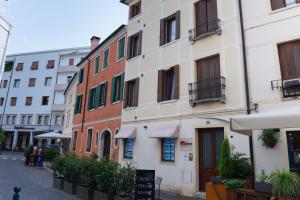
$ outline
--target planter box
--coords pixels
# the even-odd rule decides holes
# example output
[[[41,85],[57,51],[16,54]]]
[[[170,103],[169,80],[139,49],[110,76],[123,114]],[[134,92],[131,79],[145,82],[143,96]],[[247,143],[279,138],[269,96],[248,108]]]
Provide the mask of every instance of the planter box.
[[[64,182],[63,178],[60,178],[53,176],[53,186],[54,188],[62,190],[64,187]]]
[[[76,184],[71,183],[67,181],[64,181],[64,185],[63,189],[66,193],[74,195],[76,195],[77,191],[77,189]]]
[[[93,200],[93,197],[94,191],[82,186],[77,185],[77,192],[76,196],[84,200]]]
[[[94,193],[94,197],[93,200],[114,200],[114,195],[112,194],[108,194],[100,191],[96,191],[95,189]]]
[[[129,197],[120,197],[118,196],[113,199],[115,200],[133,200],[133,198]]]
[[[254,186],[254,190],[257,192],[272,193],[272,185],[268,183],[262,182],[255,182]]]

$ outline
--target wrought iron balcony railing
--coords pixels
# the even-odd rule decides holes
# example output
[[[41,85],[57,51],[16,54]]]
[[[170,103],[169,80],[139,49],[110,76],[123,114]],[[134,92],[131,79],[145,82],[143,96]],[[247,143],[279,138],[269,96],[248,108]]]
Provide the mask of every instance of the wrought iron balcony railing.
[[[189,100],[191,105],[193,106],[196,104],[204,102],[214,101],[218,101],[225,102],[226,97],[225,94],[225,86],[226,88],[225,81],[225,77],[221,76],[221,77],[214,79],[208,79],[199,81],[192,83],[189,84]]]
[[[204,23],[198,26],[194,29],[189,30],[189,40],[191,41],[195,41],[199,39],[203,38],[216,33],[219,34],[221,34],[221,20],[219,19],[215,19],[217,20],[210,21],[206,23]]]
[[[280,90],[283,98],[287,98],[300,96],[300,79],[293,79],[289,80],[275,80],[271,81],[271,86],[272,90]]]

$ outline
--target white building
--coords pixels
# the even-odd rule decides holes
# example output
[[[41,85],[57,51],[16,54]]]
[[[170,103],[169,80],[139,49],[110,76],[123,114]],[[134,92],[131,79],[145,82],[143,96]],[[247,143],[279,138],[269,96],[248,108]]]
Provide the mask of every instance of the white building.
[[[120,2],[129,5],[128,38],[127,58],[125,70],[125,96],[121,130],[117,137],[124,139],[120,142],[119,163],[133,162],[138,169],[156,170],[156,176],[162,176],[162,190],[167,190],[190,196],[198,196],[204,194],[205,184],[210,181],[210,177],[217,174],[217,165],[220,155],[220,144],[225,136],[229,138],[232,148],[236,151],[249,154],[249,137],[230,131],[230,117],[246,113],[247,104],[245,94],[241,28],[238,1],[209,0],[205,1],[193,0],[182,0],[178,1],[170,0],[124,0]]]
[[[6,134],[6,149],[21,149],[30,144],[38,145],[42,145],[41,141],[36,141],[33,136],[42,133],[49,131],[62,131],[64,110],[58,110],[61,112],[59,116],[55,114],[54,109],[58,103],[64,104],[64,100],[58,101],[55,97],[57,92],[59,92],[59,85],[57,80],[62,77],[61,72],[64,67],[71,70],[66,70],[65,74],[75,73],[73,67],[65,63],[67,58],[72,58],[64,55],[71,54],[77,63],[84,54],[81,53],[89,51],[87,48],[70,48],[57,50],[43,51],[8,55],[6,59],[5,69],[2,75],[0,93],[0,102],[1,124]],[[63,84],[67,85],[67,74]],[[80,52],[76,54],[74,52]]]
[[[11,29],[11,25],[0,16],[0,77],[1,77],[3,65],[4,65],[5,57],[6,50],[9,36]]]

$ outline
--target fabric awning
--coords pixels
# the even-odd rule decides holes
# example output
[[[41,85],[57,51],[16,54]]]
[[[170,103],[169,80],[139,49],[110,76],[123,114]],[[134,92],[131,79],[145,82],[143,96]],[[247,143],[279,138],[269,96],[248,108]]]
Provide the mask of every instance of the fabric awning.
[[[179,134],[179,125],[175,124],[171,125],[165,125],[153,128],[154,129],[150,130],[150,138],[177,138]]]
[[[72,137],[72,135],[70,134],[64,134],[53,132],[48,132],[50,133],[41,134],[34,137],[37,139],[71,139]]]
[[[115,138],[120,139],[128,139],[126,138],[135,139],[136,137],[136,127],[121,127],[121,129],[119,133],[115,136]]]
[[[288,107],[290,108],[278,109],[259,113],[255,114],[232,117],[230,121],[232,131],[248,135],[250,135],[252,130],[274,129],[289,128],[295,128],[300,127],[300,107]]]

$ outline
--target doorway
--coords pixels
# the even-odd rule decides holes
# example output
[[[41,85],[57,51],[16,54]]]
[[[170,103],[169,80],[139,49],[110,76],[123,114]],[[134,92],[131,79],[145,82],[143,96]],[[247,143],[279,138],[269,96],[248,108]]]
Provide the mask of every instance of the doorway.
[[[299,173],[300,171],[300,131],[290,131],[286,133],[287,135],[287,143],[288,151],[289,163],[290,171]]]
[[[105,130],[102,134],[100,140],[100,158],[109,160],[110,159],[111,149],[111,133],[109,131]]]
[[[220,158],[220,156],[221,144],[224,138],[224,129],[222,128],[211,128],[207,129],[198,129],[199,161],[199,191],[204,192],[205,190],[205,184],[209,182],[211,177],[219,175],[218,174],[217,168]]]

